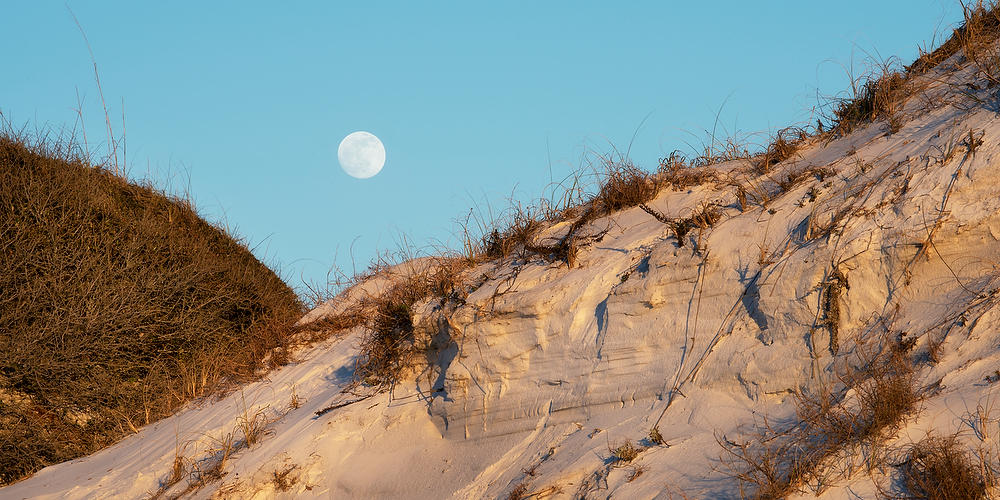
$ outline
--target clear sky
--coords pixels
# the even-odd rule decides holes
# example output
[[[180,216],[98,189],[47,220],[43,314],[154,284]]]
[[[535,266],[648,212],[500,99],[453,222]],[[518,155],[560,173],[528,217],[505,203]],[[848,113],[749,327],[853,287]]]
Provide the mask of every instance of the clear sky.
[[[628,148],[635,163],[650,170],[671,151],[700,146],[719,115],[719,134],[771,132],[786,125],[812,123],[818,94],[834,94],[847,88],[847,67],[860,74],[869,55],[913,61],[919,46],[948,35],[962,14],[957,0],[844,1],[836,2],[785,1],[515,2],[68,2],[92,45],[115,134],[120,136],[123,102],[129,175],[189,189],[202,213],[235,229],[292,283],[322,280],[335,262],[351,271],[351,242],[359,269],[380,250],[392,250],[403,233],[416,246],[455,245],[455,222],[475,204],[502,208],[510,194],[522,201],[540,197],[551,178],[559,180],[599,154]],[[106,140],[105,121],[86,44],[63,0],[7,3],[0,18],[0,42],[5,48],[0,74],[0,111],[15,124],[35,128],[72,128],[77,119],[77,92],[82,100],[84,123],[92,151]],[[357,129],[372,132],[384,142],[387,161],[381,173],[370,179],[350,178],[337,164],[337,147],[342,138]]]

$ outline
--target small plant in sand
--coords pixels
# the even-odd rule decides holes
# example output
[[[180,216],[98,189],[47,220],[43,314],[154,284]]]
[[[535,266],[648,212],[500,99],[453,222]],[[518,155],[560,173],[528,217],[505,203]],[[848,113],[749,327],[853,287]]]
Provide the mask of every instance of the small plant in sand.
[[[724,436],[717,438],[724,451],[723,462],[741,483],[741,488],[750,487],[753,499],[779,499],[811,487],[818,495],[834,480],[861,467],[873,468],[884,466],[888,458],[883,444],[898,431],[906,418],[915,411],[920,398],[914,372],[914,364],[906,350],[884,337],[878,345],[858,345],[855,354],[856,358],[846,364],[839,376],[839,389],[823,386],[812,392],[801,391],[797,395],[797,414],[799,423],[786,430],[775,430],[765,422],[758,438],[744,442],[734,442]],[[830,466],[839,460],[844,463],[837,467]]]
[[[611,450],[612,458],[615,464],[626,464],[632,462],[644,450],[637,446],[630,441],[625,441],[624,443]]]
[[[656,445],[661,445],[665,444],[665,440],[657,427],[654,427],[650,429],[648,438],[650,442]]]
[[[992,463],[976,463],[967,451],[963,450],[956,436],[942,437],[928,436],[927,438],[911,446],[905,459],[900,466],[903,485],[909,498],[924,498],[937,500],[982,499],[990,498],[989,493],[991,488],[997,485]]]

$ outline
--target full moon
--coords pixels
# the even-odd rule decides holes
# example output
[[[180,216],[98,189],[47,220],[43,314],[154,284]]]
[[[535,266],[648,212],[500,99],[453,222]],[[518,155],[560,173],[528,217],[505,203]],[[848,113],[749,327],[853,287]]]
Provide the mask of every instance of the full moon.
[[[362,179],[372,177],[379,173],[385,164],[385,150],[381,141],[373,134],[363,131],[357,131],[346,136],[341,142],[338,149],[338,160],[343,170],[348,174],[356,178]]]

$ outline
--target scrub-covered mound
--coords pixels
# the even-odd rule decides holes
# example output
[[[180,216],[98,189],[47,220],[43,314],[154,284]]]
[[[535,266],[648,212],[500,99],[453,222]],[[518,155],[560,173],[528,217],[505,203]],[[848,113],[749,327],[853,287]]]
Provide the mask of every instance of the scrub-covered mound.
[[[13,481],[46,466],[94,452],[146,424],[167,415],[184,402],[217,388],[223,380],[238,381],[252,376],[266,356],[284,345],[287,326],[301,314],[301,305],[295,293],[239,241],[199,217],[189,202],[130,182],[88,162],[68,146],[35,142],[8,132],[0,136],[0,364],[0,483]]]

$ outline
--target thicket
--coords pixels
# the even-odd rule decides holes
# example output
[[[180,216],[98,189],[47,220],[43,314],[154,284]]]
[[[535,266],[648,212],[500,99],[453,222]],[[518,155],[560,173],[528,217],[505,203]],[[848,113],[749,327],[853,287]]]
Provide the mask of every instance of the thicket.
[[[0,437],[0,484],[14,481],[46,466],[91,453],[170,413],[186,402],[255,376],[263,366],[285,362],[291,324],[301,316],[303,306],[294,292],[238,239],[202,219],[188,200],[165,194],[148,185],[138,185],[88,161],[79,148],[70,143],[28,137],[8,129],[0,132]]]

